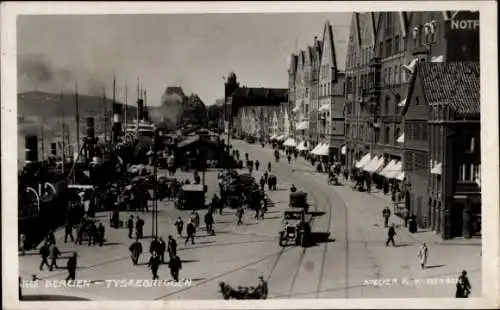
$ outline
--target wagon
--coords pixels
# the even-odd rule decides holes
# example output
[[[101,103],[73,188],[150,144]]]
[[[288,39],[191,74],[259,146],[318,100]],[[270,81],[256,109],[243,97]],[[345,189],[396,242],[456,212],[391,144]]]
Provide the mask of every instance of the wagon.
[[[175,203],[176,208],[181,209],[199,209],[205,207],[205,190],[204,185],[200,184],[185,184],[181,189]]]

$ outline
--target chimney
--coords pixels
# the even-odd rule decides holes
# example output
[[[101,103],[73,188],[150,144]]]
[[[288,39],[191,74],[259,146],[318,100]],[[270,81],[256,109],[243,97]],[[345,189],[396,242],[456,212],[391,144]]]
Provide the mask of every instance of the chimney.
[[[93,117],[88,117],[86,118],[87,132],[87,137],[90,138],[94,138],[95,136],[94,119]]]
[[[143,120],[144,118],[144,103],[143,99],[138,99],[137,104],[137,117],[138,121]]]
[[[26,164],[33,164],[38,162],[39,161],[38,154],[38,137],[33,135],[29,135],[25,137],[25,160]]]
[[[150,120],[149,117],[149,113],[147,107],[144,107],[143,116],[143,117],[145,121],[149,121]]]
[[[56,156],[57,156],[57,144],[55,143],[51,143],[50,151],[51,155]]]

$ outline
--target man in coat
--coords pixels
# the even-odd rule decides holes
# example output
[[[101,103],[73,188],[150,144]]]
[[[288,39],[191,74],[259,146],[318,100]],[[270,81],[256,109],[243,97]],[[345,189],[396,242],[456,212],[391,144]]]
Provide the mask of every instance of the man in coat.
[[[182,270],[182,263],[180,259],[176,254],[175,256],[171,258],[168,265],[170,270],[171,276],[173,277],[174,281],[178,282],[179,280],[179,272],[181,268]]]
[[[133,238],[133,232],[134,224],[133,215],[130,215],[130,217],[127,222],[128,234],[128,238],[131,239]]]
[[[54,266],[57,270],[57,259],[60,255],[61,253],[55,244],[51,244],[49,248],[49,253],[50,251],[49,257],[51,260],[49,271],[52,271]]]
[[[160,237],[158,243],[158,252],[159,258],[162,264],[163,263],[165,262],[164,256],[165,258],[166,246],[165,242],[162,237]]]
[[[105,233],[105,228],[103,224],[101,223],[99,223],[99,225],[97,229],[97,238],[99,245],[99,246],[103,246],[104,239]]]
[[[391,212],[388,206],[386,206],[382,212],[382,213],[384,220],[384,227],[388,227],[389,218],[391,214]]]
[[[140,243],[139,238],[137,238],[135,242],[129,247],[129,250],[131,254],[131,258],[134,265],[137,265],[138,263],[139,257],[143,250],[141,242]]]
[[[67,269],[69,274],[67,278],[66,277],[66,281],[72,280],[74,281],[76,277],[77,259],[77,252],[73,252],[73,253],[72,257],[70,257],[67,263]]]
[[[187,237],[185,241],[185,244],[187,244],[190,239],[193,245],[194,243],[194,237],[196,229],[194,224],[190,219],[187,225],[186,224],[186,229]]]
[[[148,265],[151,269],[153,277],[153,280],[159,279],[158,274],[159,267],[161,263],[161,261],[157,253],[153,252],[148,263]]]
[[[177,243],[175,239],[170,235],[168,237],[168,252],[170,259],[171,259],[176,256],[177,252]]]
[[[390,228],[389,226],[388,232],[387,234],[388,238],[386,242],[386,246],[389,246],[389,243],[392,243],[393,246],[395,246],[394,236],[396,235],[395,226],[393,223]]]
[[[42,259],[39,269],[42,270],[43,270],[43,266],[46,265],[50,270],[50,266],[48,262],[48,258],[50,254],[50,244],[46,241],[40,249],[40,251],[39,252]]]

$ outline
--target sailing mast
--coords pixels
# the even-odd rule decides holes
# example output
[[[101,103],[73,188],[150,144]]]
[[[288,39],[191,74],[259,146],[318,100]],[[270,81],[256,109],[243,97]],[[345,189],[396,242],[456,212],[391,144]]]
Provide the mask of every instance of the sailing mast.
[[[107,114],[106,97],[106,92],[104,87],[103,89],[103,99],[104,117],[104,143],[108,142],[107,141]]]
[[[76,116],[75,114],[76,122],[76,135],[77,145],[77,149],[78,155],[77,153],[77,158],[75,158],[75,162],[78,159],[80,151],[80,137],[79,116],[79,112],[78,93],[78,87],[76,83],[75,86],[75,98]]]
[[[139,78],[137,78],[137,112],[136,129],[135,127],[136,133],[136,138],[138,137],[139,127],[139,121],[140,123],[139,114],[139,107],[140,93],[140,89]]]
[[[124,128],[125,128],[124,132],[126,133],[127,123],[127,106],[128,108],[127,102],[128,92],[127,83],[125,83],[125,97],[124,116]]]
[[[64,104],[63,95],[61,92],[61,97],[62,115],[62,122],[61,126],[62,136],[62,153],[61,151],[62,157],[62,166],[61,164],[62,169],[62,173],[64,174],[65,156],[65,117]]]

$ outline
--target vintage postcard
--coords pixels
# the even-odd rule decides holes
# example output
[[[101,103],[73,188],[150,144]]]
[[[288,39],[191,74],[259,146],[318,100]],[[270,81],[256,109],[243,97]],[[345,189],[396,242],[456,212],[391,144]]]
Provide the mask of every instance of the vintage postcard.
[[[199,2],[74,3],[58,2],[2,3],[2,250],[4,309],[34,309],[55,307],[105,309],[170,308],[404,308],[499,307],[498,105],[497,78],[496,3],[486,1],[354,2]]]

